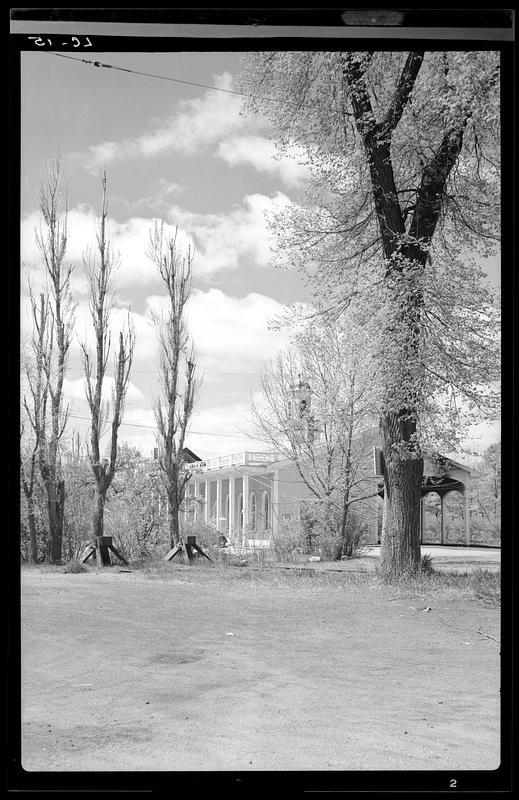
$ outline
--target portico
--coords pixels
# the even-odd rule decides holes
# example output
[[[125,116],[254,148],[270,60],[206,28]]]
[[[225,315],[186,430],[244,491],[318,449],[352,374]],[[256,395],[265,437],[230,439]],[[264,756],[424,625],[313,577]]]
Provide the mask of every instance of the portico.
[[[447,494],[453,491],[459,492],[464,497],[464,515],[465,545],[469,546],[471,542],[470,527],[470,501],[471,479],[481,476],[478,472],[446,457],[440,456],[435,458],[425,455],[424,460],[424,474],[422,486],[421,509],[421,541],[424,541],[425,525],[425,514],[424,497],[431,493],[436,493],[440,499],[440,508],[441,544],[445,543],[445,514],[444,501]]]
[[[280,457],[275,453],[247,451],[195,462],[188,465],[191,476],[186,488],[185,518],[195,522],[200,521],[214,526],[231,541],[271,543],[272,537],[276,535],[278,523],[275,502],[277,491],[278,472],[273,464]]]

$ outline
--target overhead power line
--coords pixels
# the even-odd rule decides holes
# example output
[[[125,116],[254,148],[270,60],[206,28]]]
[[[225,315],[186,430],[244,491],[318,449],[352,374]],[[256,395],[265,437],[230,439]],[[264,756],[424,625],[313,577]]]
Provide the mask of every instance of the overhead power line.
[[[240,372],[207,371],[206,372],[201,366],[200,368],[204,376],[208,375],[213,376],[256,376],[261,375],[261,372],[247,372],[249,371]],[[143,373],[150,374],[154,374],[158,375],[158,370],[132,369],[132,374],[139,374]],[[74,371],[83,370],[83,367],[79,366],[69,366],[68,369]]]
[[[230,90],[201,83],[174,78],[170,76],[165,76],[117,66],[112,64],[107,64],[102,62],[79,58],[60,53],[48,51],[43,51],[55,56],[71,60],[80,62],[100,68],[106,68],[129,73],[183,84],[241,96],[246,96],[240,91]]]
[[[192,434],[225,438],[230,438],[251,439],[257,441],[265,441],[262,439],[246,434],[241,435],[233,434],[227,434],[208,432],[203,432],[192,430],[188,432]],[[121,422],[121,426],[141,428],[151,430],[157,430],[156,426],[135,423]],[[89,421],[91,421],[90,417],[73,414],[69,414],[69,418],[79,419]]]
[[[298,108],[314,108],[313,104],[297,103],[292,103],[283,98],[275,98],[252,94],[248,94],[235,90],[231,90],[202,83],[151,73],[141,71],[109,64],[103,62],[80,58],[53,51],[40,51],[50,55],[82,63],[99,68],[104,68],[167,81],[225,93],[244,97],[255,98]],[[344,109],[340,112],[345,116],[352,116],[351,112],[346,112]]]

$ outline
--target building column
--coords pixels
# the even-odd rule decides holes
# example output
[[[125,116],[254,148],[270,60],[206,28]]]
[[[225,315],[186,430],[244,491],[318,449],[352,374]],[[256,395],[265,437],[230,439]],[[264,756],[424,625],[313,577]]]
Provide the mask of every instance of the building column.
[[[199,513],[198,502],[199,504],[199,484],[195,479],[194,486],[194,490],[193,494],[194,498],[194,503],[193,522],[196,523],[198,519]]]
[[[229,478],[229,532],[229,538],[234,538],[235,530],[234,532],[235,510],[235,478],[231,475]]]
[[[444,544],[445,534],[445,530],[444,507],[444,497],[443,493],[440,497],[440,503],[441,509],[440,513],[441,523],[441,544],[443,545]]]
[[[210,491],[210,481],[206,478],[205,482],[204,509],[204,520],[205,524],[209,524],[209,513]]]
[[[274,470],[272,480],[271,505],[271,538],[275,544],[277,535],[279,531],[279,470]]]
[[[464,484],[464,488],[463,492],[464,498],[464,514],[465,536],[465,542],[466,546],[469,546],[471,541],[470,534],[470,484],[468,478],[466,483]]]
[[[218,476],[216,483],[217,483],[216,506],[216,527],[218,531],[220,530],[222,513],[222,478]]]
[[[243,476],[243,513],[242,536],[242,540],[245,540],[246,536],[246,532],[245,529],[249,522],[249,496],[250,492],[249,487],[249,475],[245,474]]]

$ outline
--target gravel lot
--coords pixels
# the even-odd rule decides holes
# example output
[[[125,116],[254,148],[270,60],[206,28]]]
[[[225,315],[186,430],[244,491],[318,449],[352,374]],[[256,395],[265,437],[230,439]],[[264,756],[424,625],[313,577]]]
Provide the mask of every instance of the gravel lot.
[[[326,770],[493,770],[499,765],[499,609],[477,600],[438,594],[427,598],[391,594],[368,575],[249,571],[243,568],[206,570],[178,565],[156,580],[139,572],[96,571],[80,574],[22,570],[22,764],[27,771]]]

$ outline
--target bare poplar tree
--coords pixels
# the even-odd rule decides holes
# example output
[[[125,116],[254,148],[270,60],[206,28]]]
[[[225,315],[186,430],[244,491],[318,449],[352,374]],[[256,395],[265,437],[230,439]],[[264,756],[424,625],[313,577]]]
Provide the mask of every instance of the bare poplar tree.
[[[61,473],[60,444],[68,419],[68,407],[63,409],[63,386],[74,321],[74,309],[70,289],[70,280],[73,267],[65,264],[68,210],[66,193],[63,189],[61,175],[61,161],[59,156],[47,165],[39,190],[39,205],[42,221],[35,231],[36,243],[44,261],[47,291],[41,294],[38,303],[31,293],[33,328],[32,350],[34,359],[32,375],[27,372],[31,401],[24,400],[24,406],[35,436],[35,447],[39,469],[47,497],[48,531],[46,557],[50,564],[61,561],[65,496],[65,483]],[[28,489],[35,486],[29,476]]]
[[[362,363],[364,351],[347,326],[334,325],[316,318],[291,339],[293,349],[279,352],[275,361],[265,368],[261,376],[262,403],[251,403],[251,412],[259,433],[277,451],[291,461],[296,468],[301,480],[315,500],[325,505],[330,503],[341,513],[340,540],[345,542],[348,514],[353,505],[375,496],[377,492],[376,481],[366,473],[366,459],[372,450],[373,440],[370,431],[376,418],[372,376]],[[305,383],[312,401],[311,411],[301,400],[303,407],[294,408],[298,403],[294,390],[301,389]]]
[[[118,436],[134,353],[135,335],[132,324],[119,333],[118,349],[114,361],[114,384],[111,403],[103,402],[103,389],[111,347],[111,340],[109,327],[111,312],[113,308],[113,278],[119,259],[113,254],[107,231],[108,209],[106,172],[102,178],[102,202],[97,237],[97,251],[94,259],[88,250],[84,256],[84,265],[90,281],[90,311],[95,337],[95,362],[93,363],[86,344],[82,343],[86,395],[91,415],[91,423],[89,457],[95,481],[95,505],[93,513],[93,534],[95,538],[103,535],[106,495],[116,473],[118,442]],[[101,458],[101,439],[106,426],[110,426],[111,436],[108,458]]]
[[[193,252],[189,247],[185,255],[181,254],[177,246],[177,230],[174,237],[166,238],[163,224],[156,223],[150,234],[149,258],[154,262],[166,287],[167,293],[165,309],[154,314],[153,318],[159,346],[160,396],[154,401],[154,411],[158,433],[159,461],[168,500],[171,547],[175,546],[180,539],[179,514],[189,476],[184,467],[184,447],[186,432],[193,412],[195,396],[198,384],[193,346],[186,328],[185,307],[192,289],[193,273]]]
[[[26,436],[25,427],[22,422],[20,437],[20,469],[22,485],[27,505],[27,520],[30,542],[30,561],[36,564],[38,556],[34,493],[37,474],[39,448],[45,425],[48,390],[44,367],[44,353],[48,351],[48,301],[42,292],[38,303],[30,291],[33,329],[29,352],[23,360],[24,371],[28,391],[23,396],[23,406],[33,434],[29,448],[30,454],[23,446]]]

